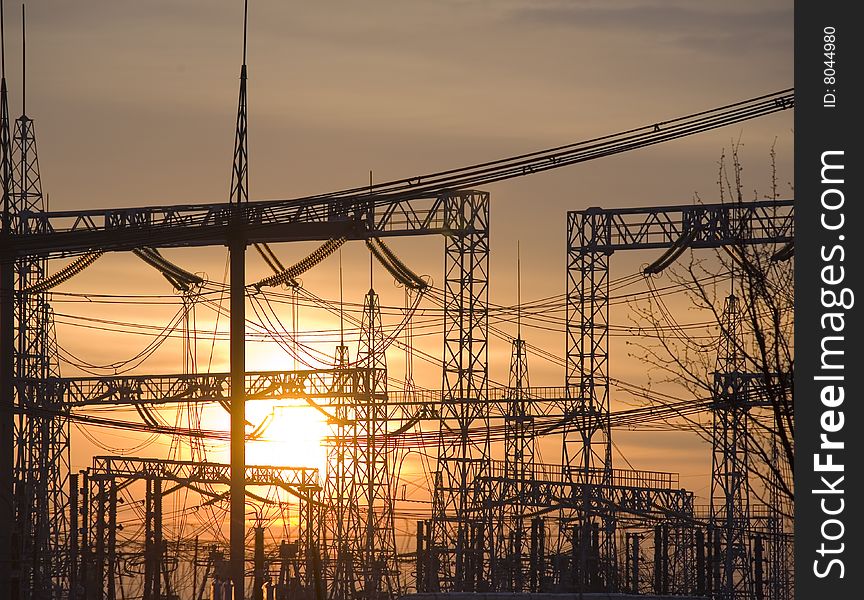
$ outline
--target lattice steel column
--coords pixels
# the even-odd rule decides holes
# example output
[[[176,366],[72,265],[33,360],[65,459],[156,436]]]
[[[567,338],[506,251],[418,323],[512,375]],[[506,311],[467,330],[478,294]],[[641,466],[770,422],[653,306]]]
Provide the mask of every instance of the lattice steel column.
[[[333,435],[330,439],[325,490],[328,511],[325,517],[328,591],[330,600],[346,600],[358,597],[374,598],[383,593],[391,595],[398,591],[398,573],[393,516],[393,493],[386,444],[388,409],[386,398],[386,359],[384,355],[384,338],[377,294],[371,289],[365,300],[357,363],[360,370],[354,395],[340,399],[334,406]],[[337,351],[337,368],[343,368],[347,378],[358,371],[349,370],[347,348],[341,345]]]
[[[752,597],[751,561],[748,534],[750,524],[749,503],[750,490],[748,472],[747,424],[750,412],[747,391],[751,378],[745,377],[741,335],[741,319],[737,297],[730,295],[725,301],[721,324],[721,336],[716,371],[713,378],[713,393],[712,478],[710,514],[716,546],[720,551],[714,571],[718,579],[715,583],[715,597],[721,600],[744,600]]]
[[[769,544],[768,576],[766,584],[766,600],[792,600],[793,592],[791,574],[794,570],[792,564],[792,535],[789,530],[791,524],[789,519],[785,515],[792,513],[789,501],[779,493],[779,487],[780,471],[785,469],[779,458],[779,450],[776,438],[771,441],[771,450],[772,470],[769,491],[769,522],[768,526]],[[787,472],[783,475],[791,480],[791,474]]]
[[[383,592],[391,596],[398,591],[398,570],[396,551],[394,513],[394,493],[386,435],[390,409],[387,400],[387,366],[384,335],[378,296],[371,287],[365,298],[359,343],[357,367],[371,370],[370,393],[357,402],[355,410],[356,436],[353,441],[356,459],[353,485],[358,488],[356,494],[365,510],[357,515],[362,519],[351,534],[359,543],[357,556],[362,570],[363,597],[371,599]]]
[[[328,599],[333,600],[348,600],[356,595],[356,578],[353,553],[354,548],[349,537],[349,523],[359,521],[357,499],[353,494],[352,478],[355,468],[350,440],[355,433],[356,423],[348,399],[341,399],[334,408],[331,430],[332,436],[329,441],[324,487],[326,511],[322,512],[324,529],[323,549],[325,553],[326,578],[328,582]],[[348,346],[339,345],[336,354],[336,367],[347,372],[349,365]]]
[[[586,582],[586,549],[581,550],[577,558],[581,583],[577,583],[577,589],[584,586],[610,590],[615,589],[615,516],[599,496],[611,483],[612,464],[611,445],[608,358],[609,253],[596,248],[608,244],[611,233],[606,219],[599,208],[577,213],[568,213],[567,233],[566,384],[568,401],[562,408],[567,418],[563,435],[562,462],[566,476],[581,487],[581,503],[575,515],[562,513],[561,532],[570,532],[574,529],[567,523],[574,518],[580,523],[579,530],[589,530],[591,524],[599,522],[599,571],[603,581]]]
[[[520,337],[513,339],[510,367],[507,408],[505,419],[505,470],[504,481],[499,485],[503,486],[499,528],[503,530],[500,551],[507,556],[506,562],[510,571],[507,584],[507,590],[521,592],[524,586],[523,560],[527,556],[529,539],[524,517],[526,506],[527,480],[533,477],[533,467],[535,455],[533,402],[527,397],[527,390],[530,386],[525,341]]]
[[[20,387],[16,390],[18,406],[26,410],[16,420],[16,480],[17,516],[21,554],[21,592],[26,598],[43,599],[56,598],[68,589],[69,569],[67,551],[68,523],[69,426],[65,408],[42,386]],[[29,288],[47,277],[47,261],[37,257],[21,257],[16,262],[16,310],[15,371],[17,379],[30,378],[42,381],[59,375],[52,312],[45,292],[33,292]],[[13,209],[16,214],[45,211],[46,207],[42,192],[33,120],[23,115],[16,120],[13,138]],[[23,234],[42,233],[37,222],[18,218],[18,231]],[[32,409],[45,410],[37,415]]]
[[[444,275],[444,323],[443,392],[440,413],[442,434],[439,441],[438,462],[441,485],[436,491],[441,501],[433,513],[433,538],[440,563],[442,587],[450,591],[474,591],[485,578],[486,554],[494,556],[491,511],[486,474],[490,457],[489,424],[487,397],[488,379],[488,305],[489,195],[481,192],[456,192],[445,197],[444,219],[446,228]],[[485,428],[487,432],[484,438],[470,437],[468,431],[472,425]],[[459,431],[458,442],[445,441],[444,431]]]

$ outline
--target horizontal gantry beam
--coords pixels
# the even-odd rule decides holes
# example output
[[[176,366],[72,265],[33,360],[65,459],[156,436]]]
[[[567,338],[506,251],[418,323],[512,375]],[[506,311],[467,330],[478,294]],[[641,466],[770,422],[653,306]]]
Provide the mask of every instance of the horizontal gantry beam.
[[[60,406],[78,407],[112,405],[157,404],[197,402],[230,402],[230,373],[200,373],[193,374],[128,375],[99,377],[68,377],[24,380],[16,382],[18,386],[44,388],[44,393]],[[382,370],[363,368],[343,368],[250,372],[246,374],[246,400],[315,399],[333,400],[367,398],[370,394],[374,383],[385,374]],[[441,391],[419,389],[410,393],[390,391],[385,394],[376,391],[375,397],[404,407],[436,405],[442,403]],[[519,390],[520,397],[533,401],[560,402],[564,397],[564,387],[547,386]],[[514,390],[506,387],[489,388],[488,402],[500,403],[511,401],[515,396]]]
[[[230,465],[220,463],[114,456],[95,456],[89,473],[94,477],[108,476],[134,479],[159,478],[193,484],[228,485],[230,481]],[[255,465],[246,465],[246,486],[274,486],[295,492],[307,494],[320,491],[319,473],[317,468],[305,467],[283,467]]]
[[[321,409],[355,404],[360,401],[386,402],[404,412],[394,418],[401,420],[413,413],[417,420],[438,420],[443,396],[440,390],[416,389],[410,392],[394,391],[370,393],[371,389],[381,390],[383,386],[374,387],[377,381],[387,375],[381,369],[353,368],[249,372],[245,375],[247,400],[277,401],[293,399],[311,401]],[[230,403],[230,373],[201,373],[192,374],[129,375],[100,377],[30,379],[16,382],[33,393],[45,394],[56,407],[71,408],[197,403]],[[564,422],[580,417],[578,412],[561,411],[562,404],[570,401],[563,386],[540,386],[527,388],[489,387],[486,401],[490,404],[491,418],[507,418],[508,405],[518,398],[531,404],[536,433],[540,435],[557,431]],[[668,419],[709,409],[712,402],[695,399],[666,405],[630,408],[610,414],[610,424],[624,427],[639,423]],[[745,378],[754,379],[747,388],[750,405],[759,406],[767,404],[762,397],[768,393],[762,375],[744,374]],[[782,378],[777,385],[784,385]]]
[[[452,228],[453,217],[447,211],[448,204],[459,197],[479,195],[488,197],[488,193],[473,191],[447,191],[432,197],[384,197],[368,196],[251,202],[245,205],[213,204],[144,207],[34,213],[22,213],[22,234],[11,235],[9,242],[0,241],[0,253],[57,257],[96,251],[125,251],[144,246],[157,248],[225,245],[229,239],[242,239],[249,243],[270,243],[288,241],[318,241],[336,238],[363,239],[378,237],[464,233]]]
[[[694,494],[680,487],[678,473],[614,469],[607,473],[601,469],[577,470],[570,472],[565,466],[537,463],[524,466],[517,476],[503,461],[491,461],[488,481],[493,484],[498,503],[507,503],[514,501],[514,494],[519,494],[519,503],[540,510],[577,508],[582,507],[585,501],[586,486],[591,488],[590,496],[598,511],[604,512],[611,510],[622,516],[628,515],[640,518],[665,518],[671,516],[686,519],[693,518]]]
[[[53,378],[25,380],[18,385],[44,387],[44,393],[58,405],[72,407],[106,405],[159,404],[183,402],[230,402],[230,373],[202,373],[196,374],[135,375],[75,378]],[[384,375],[383,371],[363,368],[323,369],[251,372],[246,375],[246,400],[313,399],[328,399],[369,397],[375,381]]]
[[[621,250],[662,249],[682,244],[692,248],[708,248],[734,244],[792,243],[794,239],[794,200],[786,199],[750,202],[614,209],[589,208],[585,210],[568,212],[568,243],[570,252],[609,253]]]
[[[711,404],[711,409],[769,407],[776,406],[781,409],[784,403],[779,399],[792,396],[792,378],[790,373],[756,373],[731,371],[733,372],[714,372],[712,377],[714,398]]]

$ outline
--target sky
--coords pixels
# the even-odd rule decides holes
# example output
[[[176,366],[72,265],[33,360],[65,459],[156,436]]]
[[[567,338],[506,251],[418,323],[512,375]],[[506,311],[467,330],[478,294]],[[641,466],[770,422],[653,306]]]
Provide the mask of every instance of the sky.
[[[253,199],[288,198],[366,184],[371,170],[377,182],[548,148],[636,127],[792,87],[792,0],[758,2],[485,0],[296,2],[252,0],[248,11],[250,194]],[[27,5],[26,113],[35,120],[43,185],[52,210],[226,201],[228,197],[244,8],[239,0],[68,2],[52,0]],[[587,208],[665,205],[718,200],[717,173],[720,155],[739,142],[748,195],[770,193],[770,147],[775,146],[781,197],[792,197],[792,111],[629,153],[486,187],[491,195],[490,302],[513,306],[516,298],[516,244],[521,247],[523,301],[564,293],[566,211]],[[75,315],[157,324],[174,314],[176,306],[137,307],[68,302],[68,297],[55,296],[59,343],[77,356],[99,364],[134,355],[147,339],[74,327]],[[681,471],[683,486],[705,495],[711,449],[690,436],[620,432],[615,437],[622,453],[638,469]],[[58,290],[69,293],[171,294],[162,277],[128,255],[109,255]],[[440,240],[406,239],[391,244],[412,268],[440,283],[443,260]],[[345,301],[359,303],[369,286],[368,254],[359,242],[343,248]],[[21,113],[20,16],[7,4],[7,63],[12,115]],[[188,269],[222,282],[225,250],[168,250],[165,255]],[[338,264],[333,257],[303,277],[305,287],[322,297],[338,300]],[[612,340],[612,376],[643,384],[648,378],[644,364],[627,357],[621,341]],[[183,365],[178,344],[169,344],[136,372],[177,372]],[[561,368],[529,356],[532,385],[562,385]],[[560,356],[564,349],[564,333],[529,329],[523,332],[528,341]],[[510,346],[497,339],[490,346],[490,378],[506,381]],[[290,361],[276,349],[253,348],[250,368],[290,368]],[[379,268],[374,281],[385,305],[401,307],[402,294]],[[299,328],[336,327],[332,317],[301,309]],[[613,259],[613,277],[628,275],[653,255]],[[316,245],[275,245],[284,263],[296,261]],[[90,443],[76,436],[72,459],[76,469],[89,463]],[[227,350],[219,343],[211,361],[199,356],[199,367],[225,368]],[[439,386],[440,372],[418,365],[418,385]],[[265,264],[249,253],[249,280],[268,274]],[[110,443],[129,449],[141,442],[126,435],[109,434]],[[417,345],[440,356],[441,337],[428,336]],[[199,312],[201,328],[214,327],[213,313]],[[395,372],[402,373],[401,354],[387,356]],[[146,452],[166,452],[163,442],[155,442]],[[624,308],[611,318],[622,323],[628,316]]]

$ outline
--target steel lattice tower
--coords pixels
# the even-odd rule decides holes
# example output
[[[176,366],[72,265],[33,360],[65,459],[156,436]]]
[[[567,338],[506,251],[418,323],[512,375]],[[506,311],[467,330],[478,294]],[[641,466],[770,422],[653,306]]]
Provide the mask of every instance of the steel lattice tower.
[[[66,544],[68,528],[69,420],[63,415],[69,409],[53,401],[43,385],[18,387],[16,402],[21,411],[15,422],[16,452],[15,489],[20,547],[21,597],[40,599],[58,598],[67,590],[69,577]],[[15,356],[16,379],[44,381],[59,375],[52,312],[45,292],[29,289],[47,276],[47,262],[44,258],[29,256],[15,261],[15,319],[16,323]],[[12,143],[12,179],[13,217],[24,212],[46,211],[42,190],[33,120],[25,114],[16,120]],[[33,222],[20,220],[17,229],[22,234],[45,232],[23,229]]]
[[[713,439],[710,521],[713,531],[714,558],[713,573],[716,596],[719,600],[739,600],[751,598],[751,564],[748,539],[748,531],[750,523],[747,430],[749,408],[747,389],[750,379],[744,376],[745,367],[742,344],[741,321],[737,297],[730,295],[725,301],[721,324],[721,334],[716,370],[713,381]]]
[[[347,600],[355,595],[355,584],[354,561],[351,547],[347,538],[347,530],[350,513],[357,510],[356,499],[350,496],[351,491],[353,464],[349,462],[348,445],[347,441],[351,435],[353,427],[347,402],[340,402],[335,407],[332,428],[335,437],[330,442],[327,453],[327,461],[324,485],[324,496],[327,511],[323,511],[324,549],[326,557],[327,578],[330,582],[328,593],[331,600]],[[337,347],[335,362],[337,369],[344,369],[346,373],[349,366],[349,351],[346,345],[342,344]]]
[[[374,289],[370,289],[365,298],[356,366],[365,374],[364,393],[338,405],[335,416],[335,437],[329,450],[325,494],[328,504],[326,531],[329,542],[329,575],[331,582],[329,597],[334,600],[344,600],[357,597],[376,598],[382,595],[392,596],[399,590],[393,510],[393,492],[386,434],[390,408],[386,401],[386,359],[379,301]],[[347,348],[343,345],[337,350],[337,367],[345,367],[347,363]]]
[[[474,591],[486,583],[487,556],[495,556],[492,510],[488,480],[490,449],[488,391],[488,278],[489,256],[489,196],[483,192],[449,196],[444,205],[444,227],[451,232],[445,238],[444,289],[444,345],[442,394],[437,471],[435,478],[430,549],[436,572],[431,584],[434,590],[439,585],[449,591]],[[469,436],[471,425],[486,429],[485,437]],[[450,441],[444,435],[447,430],[460,432],[458,440]]]
[[[387,423],[390,418],[390,407],[386,399],[387,389],[387,366],[379,298],[371,287],[365,298],[358,352],[357,367],[372,370],[373,375],[368,396],[358,403],[355,410],[356,436],[354,443],[356,454],[354,485],[360,487],[358,495],[365,510],[361,522],[356,524],[357,529],[349,533],[350,538],[360,540],[358,557],[362,562],[363,597],[371,599],[383,592],[389,596],[398,591],[398,572],[396,562],[396,550],[393,503],[394,494],[387,440]],[[361,534],[355,538],[354,531]]]
[[[582,214],[568,213],[567,244],[568,251],[567,266],[566,390],[568,401],[561,408],[567,417],[562,446],[562,464],[565,477],[577,485],[581,491],[577,509],[562,510],[560,526],[563,536],[559,538],[559,545],[568,534],[574,547],[579,545],[577,589],[592,588],[615,590],[616,583],[613,579],[616,568],[616,516],[605,501],[606,490],[612,486],[612,457],[609,386],[609,259],[611,252],[598,252],[595,248],[610,238],[609,222],[599,209],[589,209]],[[603,577],[603,581],[588,581],[587,553],[591,532],[596,528],[598,535],[598,568],[592,570]]]
[[[510,574],[505,588],[517,592],[523,591],[524,582],[523,561],[529,542],[525,521],[527,481],[533,478],[533,467],[535,455],[533,401],[528,398],[527,390],[530,386],[525,342],[519,334],[512,342],[507,409],[505,420],[505,470],[502,497],[501,526],[504,534],[501,551],[507,555]]]

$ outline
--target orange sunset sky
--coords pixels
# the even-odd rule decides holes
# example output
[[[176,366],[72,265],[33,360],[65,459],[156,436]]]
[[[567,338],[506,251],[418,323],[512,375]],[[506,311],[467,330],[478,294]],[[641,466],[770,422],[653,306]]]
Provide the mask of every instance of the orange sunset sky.
[[[309,2],[251,0],[249,11],[249,104],[250,186],[252,199],[289,198],[365,184],[372,169],[375,182],[421,174],[587,139],[792,87],[792,0],[753,2],[484,0]],[[26,113],[35,120],[43,185],[52,210],[228,201],[241,44],[242,4],[239,0],[51,1],[28,4]],[[717,200],[717,163],[722,152],[740,139],[745,189],[750,197],[770,193],[770,150],[775,141],[781,197],[792,197],[792,111],[625,154],[488,186],[491,197],[490,302],[510,307],[516,303],[516,244],[521,244],[523,302],[564,293],[566,211],[584,208],[665,205]],[[92,329],[93,319],[160,327],[177,312],[179,300],[159,274],[129,254],[112,254],[54,291],[58,342],[65,351],[98,366],[133,357],[150,341],[154,331],[138,328],[142,335]],[[653,470],[681,472],[681,484],[707,500],[711,448],[691,433],[615,432],[617,466]],[[304,408],[278,408],[266,442],[249,445],[249,461],[323,465],[320,418]],[[394,240],[391,245],[414,270],[441,284],[443,257],[440,239]],[[338,336],[338,320],[323,310],[302,306],[297,324],[303,341],[331,355]],[[368,251],[355,241],[343,247],[345,302],[360,304],[369,286]],[[156,457],[168,457],[170,439],[91,429],[88,436],[111,448]],[[167,258],[218,283],[224,279],[226,249],[165,250]],[[7,68],[13,117],[21,113],[20,16],[7,4]],[[643,386],[649,382],[644,364],[627,356],[626,335],[611,340],[611,375]],[[132,373],[172,373],[185,368],[180,338],[169,340]],[[334,256],[303,276],[305,289],[338,302],[338,259]],[[276,344],[249,340],[248,369],[289,369],[295,364]],[[396,325],[404,296],[381,267],[372,276],[385,308],[384,325]],[[197,369],[227,370],[227,343],[200,338],[197,348]],[[522,337],[561,358],[565,335],[526,320]],[[531,385],[563,385],[563,368],[529,353]],[[505,338],[490,338],[490,380],[506,383],[510,348]],[[109,454],[73,427],[73,469],[85,468],[93,454]],[[425,476],[417,457],[405,463],[407,494],[422,499]],[[612,279],[633,273],[655,253],[613,257]],[[441,330],[418,328],[417,348],[441,358]],[[420,387],[440,388],[440,369],[417,359],[414,376]],[[280,244],[273,247],[286,265],[304,257],[316,244]],[[159,296],[148,305],[108,303],[79,295]],[[250,283],[270,273],[251,249],[246,263]],[[195,309],[196,328],[213,332],[216,313],[202,306]],[[205,410],[205,427],[227,428],[227,417],[218,407]],[[394,347],[388,355],[392,377],[403,377],[403,353]],[[668,299],[683,321],[698,321],[679,296]],[[630,309],[622,304],[611,311],[612,324],[629,325]],[[418,321],[434,322],[437,307],[424,302]],[[227,460],[224,445],[207,443],[213,460]],[[273,407],[249,406],[250,420],[263,418]],[[613,411],[634,400],[613,390]],[[560,449],[544,448],[543,461],[556,462]],[[290,306],[277,305],[283,323],[291,324]],[[514,336],[515,324],[498,320],[494,326]],[[161,413],[170,424],[177,419],[173,409]],[[62,375],[83,374],[66,363]],[[348,331],[353,356],[357,334]],[[135,420],[130,410],[114,416]],[[52,272],[68,262],[56,259]]]

